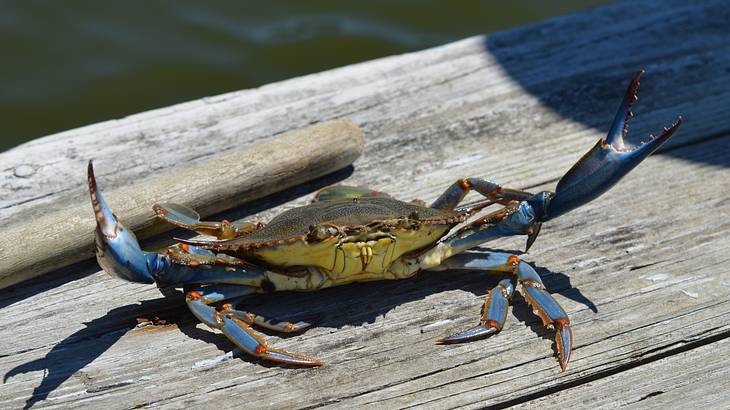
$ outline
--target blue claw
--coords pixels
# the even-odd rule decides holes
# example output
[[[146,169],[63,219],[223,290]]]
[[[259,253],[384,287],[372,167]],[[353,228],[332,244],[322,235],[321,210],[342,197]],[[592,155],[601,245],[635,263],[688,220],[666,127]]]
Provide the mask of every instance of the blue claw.
[[[636,92],[639,86],[639,78],[644,71],[642,70],[635,75],[630,84],[609,131],[605,139],[602,139],[573,166],[559,181],[554,196],[541,205],[543,209],[542,222],[554,218],[580,206],[598,197],[612,187],[625,175],[647,157],[655,151],[671,137],[682,122],[681,116],[668,128],[664,128],[660,136],[650,136],[649,141],[643,142],[638,146],[632,148],[625,146],[624,139],[627,135],[629,121],[632,116],[631,107],[636,100]]]
[[[98,263],[104,271],[127,281],[143,283],[155,283],[155,273],[161,271],[163,262],[156,253],[143,252],[134,234],[120,223],[110,209],[96,183],[92,162],[89,160],[88,171],[88,182],[91,200],[97,224],[95,232]]]

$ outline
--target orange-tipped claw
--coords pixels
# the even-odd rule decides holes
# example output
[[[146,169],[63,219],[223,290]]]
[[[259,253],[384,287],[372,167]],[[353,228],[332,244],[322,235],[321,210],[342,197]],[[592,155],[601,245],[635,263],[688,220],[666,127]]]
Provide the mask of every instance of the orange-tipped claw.
[[[551,295],[545,289],[539,277],[532,267],[526,264],[520,264],[519,269],[520,281],[522,285],[522,293],[535,314],[539,317],[547,328],[554,328],[556,331],[555,337],[561,370],[566,371],[571,356],[573,343],[572,334],[567,313]]]
[[[555,337],[559,358],[559,360],[562,371],[566,370],[571,357],[573,340],[572,339],[572,330],[566,319],[559,319],[555,321],[554,325],[556,329],[556,333]]]
[[[224,305],[223,310],[219,311],[209,304],[235,297],[239,297],[247,291],[246,287],[236,288],[239,293],[231,293],[231,288],[226,293],[226,288],[218,287],[207,287],[209,293],[202,289],[187,292],[186,300],[188,307],[195,316],[204,323],[213,328],[221,330],[225,336],[245,353],[265,360],[292,365],[309,367],[320,366],[324,364],[323,362],[311,357],[268,347],[263,337],[255,332],[246,322],[236,316],[244,316],[245,312],[231,310],[229,305]]]
[[[504,326],[508,308],[509,300],[514,290],[514,286],[510,279],[504,279],[499,282],[497,286],[487,293],[483,307],[483,314],[479,325],[444,338],[437,341],[436,344],[452,344],[472,341],[489,337],[499,332]]]

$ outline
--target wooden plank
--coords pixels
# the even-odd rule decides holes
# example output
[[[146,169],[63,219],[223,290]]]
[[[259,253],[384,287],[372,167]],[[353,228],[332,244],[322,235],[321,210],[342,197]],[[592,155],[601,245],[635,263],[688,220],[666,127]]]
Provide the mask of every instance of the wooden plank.
[[[684,113],[686,120],[671,150],[650,159],[604,197],[545,226],[527,260],[535,263],[550,289],[571,315],[577,345],[569,371],[561,374],[552,349],[552,337],[517,297],[507,328],[495,338],[458,346],[435,346],[433,340],[476,321],[482,297],[497,279],[467,272],[429,272],[414,280],[353,285],[311,294],[277,294],[252,310],[287,318],[321,314],[318,327],[290,338],[266,337],[276,346],[323,358],[329,365],[309,370],[269,366],[245,357],[226,359],[232,346],[223,336],[197,324],[179,299],[163,299],[154,288],[112,280],[92,265],[72,267],[45,282],[37,282],[0,293],[3,323],[0,333],[1,408],[33,403],[68,407],[127,408],[152,404],[177,407],[198,405],[311,408],[367,405],[388,408],[415,406],[439,408],[528,403],[561,392],[565,401],[583,391],[578,387],[634,370],[673,371],[668,358],[693,352],[699,360],[713,360],[703,346],[717,346],[709,353],[726,355],[730,329],[727,243],[730,177],[730,130],[722,112],[730,94],[727,32],[728,10],[722,1],[693,4],[645,1],[614,5],[483,38],[475,38],[423,52],[376,61],[209,100],[219,111],[214,117],[233,128],[246,126],[234,117],[236,104],[257,109],[258,124],[291,124],[331,115],[352,117],[370,137],[348,183],[366,183],[405,198],[432,199],[458,176],[481,175],[517,187],[548,188],[603,132],[635,67],[649,64],[631,134],[638,136]],[[116,127],[161,127],[156,114],[117,122]],[[139,317],[165,319],[169,324],[131,330]],[[119,171],[118,184],[148,166],[138,159],[136,171]],[[522,239],[495,244],[503,249],[522,249]],[[63,138],[93,145],[92,137],[74,134]],[[16,204],[14,216],[36,211]],[[726,373],[718,372],[717,386],[727,383]],[[720,394],[710,400],[728,406]],[[305,197],[282,206],[304,203]],[[283,207],[259,214],[269,216]]]
[[[694,408],[724,408],[730,400],[730,393],[719,382],[730,380],[730,356],[724,353],[730,352],[730,339],[722,340],[671,356],[563,391],[520,405],[515,408],[553,408],[557,409],[583,407],[614,408],[629,405],[635,405],[645,409],[663,409],[676,407],[680,403],[690,404]]]
[[[476,321],[483,293],[497,281],[482,275],[453,272],[428,273],[415,280],[355,285],[317,293],[276,295],[255,310],[285,317],[322,314],[319,327],[287,339],[267,336],[276,346],[319,356],[329,365],[313,370],[280,368],[244,358],[213,362],[232,347],[222,336],[196,323],[180,301],[161,299],[154,288],[120,282],[100,273],[44,289],[24,288],[2,300],[7,329],[26,338],[2,337],[4,356],[0,370],[8,379],[0,388],[1,406],[20,406],[35,390],[35,400],[48,396],[48,403],[66,406],[129,407],[153,403],[181,406],[209,403],[239,403],[243,400],[255,407],[348,406],[374,404],[388,408],[416,405],[437,408],[518,402],[525,396],[588,381],[657,356],[662,357],[730,335],[730,290],[722,284],[730,281],[726,237],[730,221],[717,215],[730,215],[730,201],[723,197],[707,198],[707,192],[728,192],[730,168],[711,165],[697,160],[726,161],[730,156],[730,136],[683,148],[684,160],[665,156],[652,157],[625,182],[599,200],[548,225],[527,260],[536,263],[547,284],[568,311],[574,324],[576,348],[569,372],[561,373],[554,357],[551,334],[543,329],[518,297],[508,326],[500,335],[485,341],[451,347],[436,346],[433,340]],[[137,317],[159,316],[173,324],[130,331]],[[519,249],[522,241],[505,241],[500,246]],[[453,320],[445,326],[433,325],[447,319]],[[677,204],[693,204],[692,212]]]
[[[172,229],[171,225],[159,221],[151,208],[155,203],[172,202],[193,208],[204,218],[324,176],[348,166],[362,153],[363,143],[361,131],[349,121],[332,120],[289,132],[266,141],[209,158],[177,172],[160,175],[115,191],[106,190],[103,179],[99,181],[114,212],[124,216],[123,223],[141,239]],[[62,267],[93,257],[95,222],[88,198],[81,197],[78,202],[69,205],[64,209],[50,212],[21,224],[14,224],[0,234],[0,289]]]

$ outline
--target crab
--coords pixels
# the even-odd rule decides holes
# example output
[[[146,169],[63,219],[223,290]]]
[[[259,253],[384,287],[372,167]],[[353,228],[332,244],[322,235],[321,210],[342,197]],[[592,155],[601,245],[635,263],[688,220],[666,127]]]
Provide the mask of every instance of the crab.
[[[113,214],[96,183],[91,160],[88,169],[88,184],[96,221],[96,255],[101,268],[112,275],[131,282],[155,283],[162,288],[182,288],[186,295],[187,306],[200,321],[221,332],[245,353],[265,360],[299,366],[321,366],[323,362],[315,358],[270,347],[252,325],[290,334],[308,328],[310,323],[281,321],[236,309],[235,303],[252,294],[279,291],[310,291],[357,282],[411,278],[419,272],[429,270],[460,269],[501,273],[504,277],[485,297],[481,318],[476,326],[441,339],[440,344],[462,343],[491,336],[503,329],[510,301],[518,286],[525,299],[547,328],[554,330],[559,364],[564,372],[571,358],[573,340],[569,316],[547,290],[533,267],[514,254],[492,251],[462,253],[484,243],[502,237],[526,234],[528,250],[538,236],[542,224],[597,198],[670,138],[682,122],[681,117],[659,134],[632,148],[624,144],[642,69],[633,78],[608,133],[561,178],[555,191],[534,193],[505,187],[481,178],[460,178],[429,206],[421,201],[404,202],[369,188],[341,186],[324,188],[315,195],[311,204],[285,211],[266,224],[259,222],[206,222],[194,211],[182,205],[166,203],[153,206],[155,213],[166,222],[217,238],[208,240],[181,240],[160,252],[143,252],[134,235]],[[475,191],[485,197],[477,202],[460,206],[469,191]],[[486,207],[500,205],[498,210],[487,213]]]

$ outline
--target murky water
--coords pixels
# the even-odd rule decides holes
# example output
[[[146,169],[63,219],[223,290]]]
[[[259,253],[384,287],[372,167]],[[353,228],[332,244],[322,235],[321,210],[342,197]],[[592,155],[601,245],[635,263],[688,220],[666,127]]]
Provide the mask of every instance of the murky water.
[[[504,29],[606,2],[567,0],[548,2],[529,0],[506,2],[463,1],[459,2],[370,0],[361,2],[329,1],[214,1],[148,1],[116,2],[80,1],[49,2],[33,1],[0,2],[0,142],[0,151],[37,137],[92,123],[202,97],[257,86],[274,81],[384,56],[422,49],[473,35]]]

